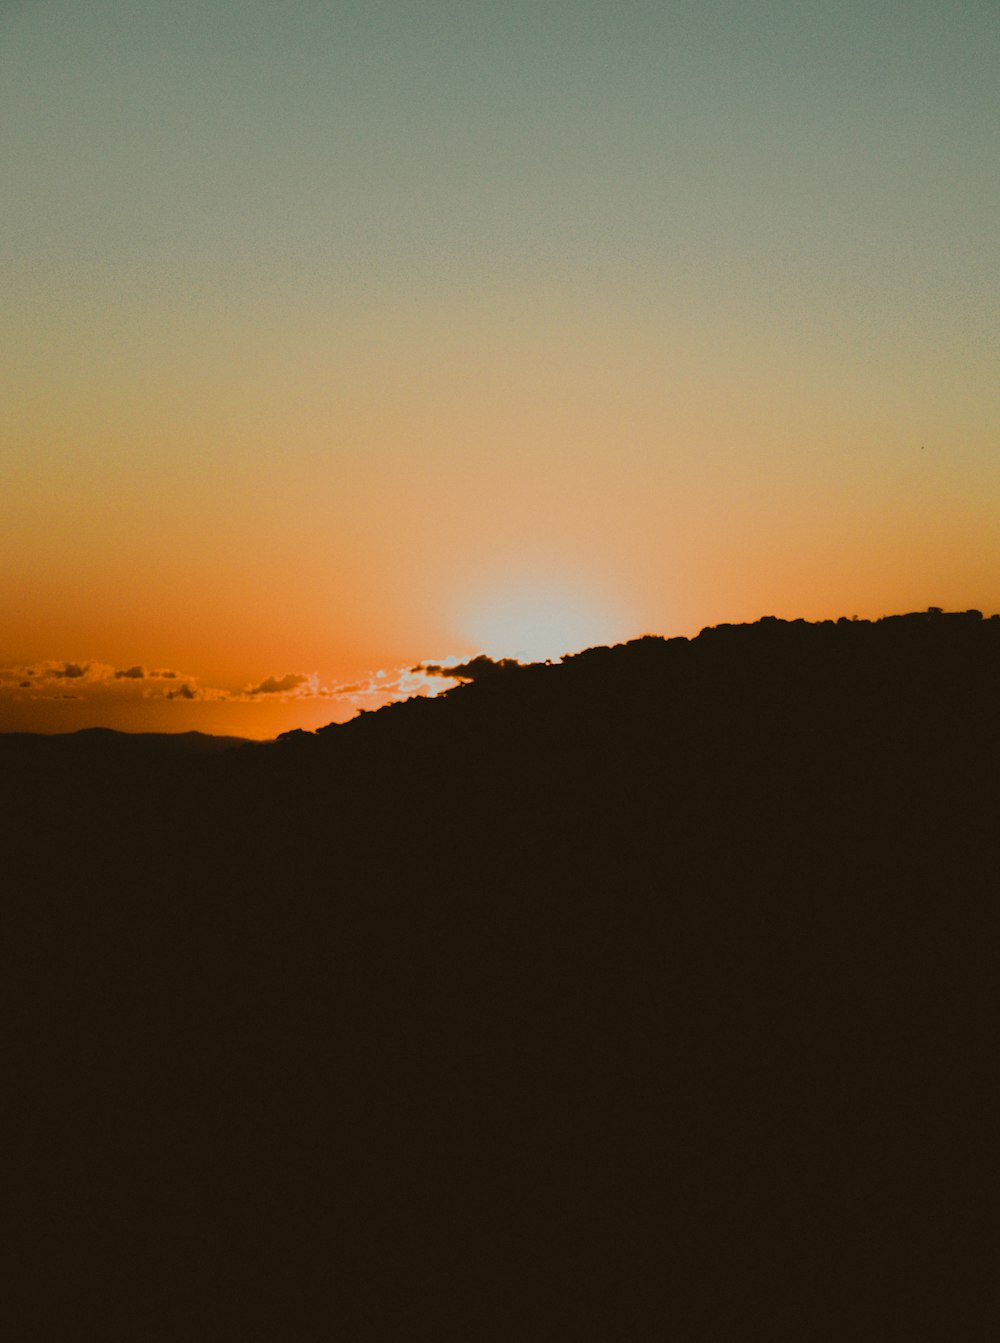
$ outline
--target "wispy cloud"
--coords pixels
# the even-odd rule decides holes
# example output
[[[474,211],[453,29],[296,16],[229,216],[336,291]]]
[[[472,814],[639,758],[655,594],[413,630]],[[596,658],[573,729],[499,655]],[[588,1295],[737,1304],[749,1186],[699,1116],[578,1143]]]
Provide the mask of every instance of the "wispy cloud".
[[[195,689],[190,685],[186,683],[182,683],[177,689],[165,692],[164,698],[171,700],[175,699],[194,700],[202,698],[203,692]]]
[[[109,665],[95,661],[64,661],[62,662],[46,662],[36,665],[33,669],[35,678],[40,681],[54,681],[77,680],[92,684],[97,684],[105,682],[113,677],[114,668]]]
[[[332,700],[347,704],[358,710],[371,710],[397,700],[418,696],[435,696],[450,687],[441,681],[449,675],[445,669],[434,676],[429,675],[424,668],[403,666],[377,670],[364,679],[344,684],[323,684],[318,674],[295,672],[269,676],[258,683],[247,687],[239,698],[246,699],[272,697],[284,700]]]
[[[324,683],[317,672],[285,671],[269,674],[238,689],[202,685],[198,677],[170,668],[151,668],[139,662],[118,666],[93,659],[55,659],[0,667],[0,698],[25,702],[64,699],[69,695],[95,703],[153,700],[183,703],[212,701],[249,704],[329,701],[357,711],[377,709],[392,702],[413,697],[434,697],[458,683],[458,679],[480,674],[479,664],[490,660],[481,658],[465,664],[458,660],[378,669],[367,677],[348,683]]]
[[[446,683],[449,674],[443,670],[432,674],[422,665],[414,667],[399,667],[392,669],[380,669],[364,680],[336,687],[332,691],[333,696],[359,710],[373,710],[393,702],[413,697],[434,697],[449,689],[458,682]]]
[[[268,695],[294,696],[298,698],[308,698],[317,696],[320,692],[318,675],[292,672],[279,676],[269,676],[255,686],[247,687],[245,694],[249,696]]]
[[[77,698],[105,697],[110,694],[123,695],[137,693],[145,697],[163,692],[161,683],[178,680],[193,681],[197,680],[172,669],[148,669],[139,663],[120,668],[94,659],[51,659],[28,664],[9,664],[0,668],[0,696],[10,696],[14,691],[16,699],[66,699],[65,687],[69,684],[73,686]],[[31,692],[26,696],[20,692]]]

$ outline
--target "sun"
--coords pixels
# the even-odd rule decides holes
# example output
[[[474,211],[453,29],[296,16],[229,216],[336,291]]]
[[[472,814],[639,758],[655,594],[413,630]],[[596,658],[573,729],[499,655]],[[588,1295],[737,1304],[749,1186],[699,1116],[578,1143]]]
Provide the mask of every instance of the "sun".
[[[614,641],[610,614],[596,601],[566,589],[548,587],[544,589],[525,584],[516,588],[501,590],[472,604],[467,616],[462,622],[464,636],[477,650],[493,658],[514,658],[522,662],[553,660],[585,648]]]

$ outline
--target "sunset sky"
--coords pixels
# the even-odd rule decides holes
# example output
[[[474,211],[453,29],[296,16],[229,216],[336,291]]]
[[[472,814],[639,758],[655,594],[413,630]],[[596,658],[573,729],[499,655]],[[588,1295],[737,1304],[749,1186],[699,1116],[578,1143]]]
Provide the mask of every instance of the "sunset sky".
[[[0,0],[0,151],[3,282],[0,328],[0,730],[63,731],[96,724],[133,730],[234,732],[257,737],[328,722],[435,683],[408,668],[478,652],[532,658],[651,633],[688,634],[720,621],[881,614],[927,607],[1000,609],[1000,5],[982,0],[293,0]]]

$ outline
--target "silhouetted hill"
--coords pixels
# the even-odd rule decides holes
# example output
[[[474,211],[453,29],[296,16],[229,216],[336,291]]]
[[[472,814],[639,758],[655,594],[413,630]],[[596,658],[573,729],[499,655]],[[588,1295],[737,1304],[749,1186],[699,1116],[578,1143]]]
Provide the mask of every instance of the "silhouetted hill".
[[[59,1294],[83,1299],[92,1255],[120,1260],[158,1308],[135,1337],[177,1337],[175,1283],[211,1278],[216,1302],[248,1279],[283,1302],[320,1297],[334,1332],[373,1338],[409,1337],[418,1318],[442,1338],[919,1336],[935,1291],[926,1263],[976,1275],[975,1241],[962,1234],[981,1199],[995,971],[1000,619],[932,611],[868,622],[765,621],[587,651],[554,666],[465,664],[465,683],[434,700],[411,700],[338,726],[235,749],[106,735],[0,741],[9,882],[4,912],[16,958],[19,1095],[37,1144],[28,1162],[37,1208],[58,1208]],[[185,1337],[229,1336],[190,1306]],[[975,1322],[952,1309],[949,1333],[977,1337]]]
[[[102,767],[122,764],[147,771],[172,758],[199,758],[251,744],[245,738],[214,736],[195,731],[180,733],[127,733],[110,729],[95,727],[64,734],[0,733],[0,760],[5,771],[15,773],[21,769],[57,770]]]

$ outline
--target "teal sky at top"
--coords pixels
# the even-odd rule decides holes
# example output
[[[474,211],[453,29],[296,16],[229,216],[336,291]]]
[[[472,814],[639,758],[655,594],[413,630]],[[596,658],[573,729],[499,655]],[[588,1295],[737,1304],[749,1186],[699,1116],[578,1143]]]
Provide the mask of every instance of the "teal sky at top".
[[[144,396],[158,415],[197,416],[214,393],[233,404],[285,379],[289,398],[314,394],[316,342],[321,341],[343,391],[411,359],[419,379],[425,332],[437,356],[489,359],[483,329],[500,331],[503,351],[543,330],[572,351],[583,327],[630,332],[622,399],[672,350],[701,376],[714,358],[722,400],[728,380],[759,383],[772,405],[786,383],[812,378],[815,421],[869,415],[871,432],[855,451],[869,454],[879,434],[914,440],[950,433],[962,506],[997,500],[997,267],[1000,254],[1000,11],[994,3],[860,0],[645,0],[641,3],[319,0],[25,0],[0,5],[0,143],[2,150],[5,380],[11,424],[7,469],[20,496],[19,525],[40,517],[45,491],[68,489],[61,471],[114,462],[125,490],[150,484],[142,447],[95,445],[96,423]],[[39,430],[74,399],[90,412],[89,449]],[[191,473],[204,447],[179,434],[173,466]],[[560,367],[555,374],[584,391],[592,366]],[[663,482],[644,460],[642,482]]]
[[[570,3],[296,3],[31,0],[7,6],[2,25],[5,235],[24,288],[36,284],[39,265],[73,267],[75,283],[110,294],[109,257],[122,285],[171,292],[176,285],[225,290],[295,283],[308,294],[356,294],[371,284],[456,285],[526,278],[586,284],[591,274],[637,283],[696,284],[699,268],[740,272],[740,257],[797,280],[810,273],[818,291],[835,303],[844,267],[870,267],[847,285],[857,302],[871,283],[915,282],[924,298],[958,281],[974,307],[976,266],[989,264],[1000,193],[998,170],[1000,15],[993,4],[752,2]]]

